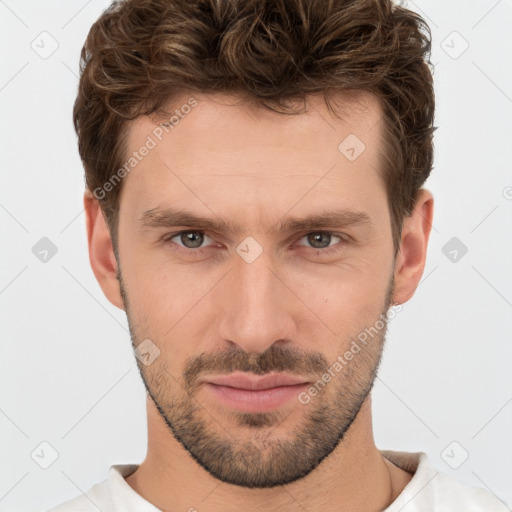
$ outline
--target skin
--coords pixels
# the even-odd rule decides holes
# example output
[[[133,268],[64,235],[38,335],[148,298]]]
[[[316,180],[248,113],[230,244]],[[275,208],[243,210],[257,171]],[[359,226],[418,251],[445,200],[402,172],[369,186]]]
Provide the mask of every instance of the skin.
[[[402,304],[412,297],[423,273],[433,214],[433,196],[422,188],[411,216],[404,220],[400,249],[395,261],[386,191],[379,171],[383,129],[381,105],[373,95],[361,92],[337,97],[344,111],[341,120],[331,115],[320,96],[308,96],[308,112],[292,117],[256,108],[236,96],[224,94],[193,95],[199,104],[125,177],[120,201],[117,261],[108,229],[96,199],[88,192],[84,195],[91,267],[108,300],[127,313],[134,348],[146,338],[161,352],[149,366],[136,359],[147,391],[148,443],[147,456],[136,472],[125,479],[131,487],[161,510],[207,510],[211,512],[247,510],[295,511],[299,505],[310,512],[323,510],[380,511],[392,503],[413,477],[384,458],[373,442],[371,392],[385,339],[385,326],[306,405],[295,399],[265,414],[234,410],[220,404],[205,385],[203,379],[236,371],[264,374],[274,372],[298,376],[315,384],[367,327],[371,327],[394,304]],[[186,224],[173,227],[143,226],[139,220],[144,210],[169,207],[210,218],[239,223],[239,232],[228,228],[201,231]],[[290,216],[300,218],[339,209],[364,210],[372,222],[289,232],[273,229]],[[146,116],[131,123],[128,144],[130,152],[140,148],[156,125]],[[353,132],[367,147],[355,161],[349,161],[338,149],[338,144]],[[249,264],[235,249],[248,237],[254,238],[263,252]],[[172,104],[179,107],[192,95],[185,95]],[[171,235],[187,230],[190,238]],[[318,240],[318,231],[333,233]]]

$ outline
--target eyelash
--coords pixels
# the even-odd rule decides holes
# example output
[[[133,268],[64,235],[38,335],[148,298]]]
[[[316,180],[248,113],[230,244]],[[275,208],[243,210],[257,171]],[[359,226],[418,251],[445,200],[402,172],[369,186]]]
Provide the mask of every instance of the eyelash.
[[[340,249],[339,245],[346,245],[342,242],[348,243],[350,238],[346,234],[319,230],[307,233],[301,236],[299,240],[312,234],[328,234],[340,239],[340,242],[326,248],[318,248],[303,246],[316,251],[320,251],[323,255],[328,255],[339,250]],[[176,244],[180,251],[184,251],[189,254],[202,254],[203,251],[208,249],[208,246],[195,249],[187,248],[179,244],[171,241],[175,237],[185,233],[200,233],[204,235],[206,233],[201,230],[183,230],[178,232],[168,234],[162,239],[166,243],[170,242]]]

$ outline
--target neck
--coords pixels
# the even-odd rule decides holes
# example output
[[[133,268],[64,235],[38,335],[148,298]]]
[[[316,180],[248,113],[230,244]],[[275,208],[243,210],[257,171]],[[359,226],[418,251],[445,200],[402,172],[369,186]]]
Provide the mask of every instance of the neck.
[[[126,478],[127,483],[139,494],[162,511],[185,510],[207,510],[211,512],[234,512],[245,508],[248,502],[256,509],[270,509],[281,512],[296,512],[298,503],[305,510],[313,512],[328,510],[347,510],[358,512],[382,511],[392,503],[411,479],[412,475],[400,469],[384,458],[374,444],[371,416],[371,400],[369,395],[345,437],[333,452],[316,468],[304,478],[284,486],[262,489],[248,489],[225,483],[214,478],[197,463],[177,440],[172,436],[148,396],[148,449],[146,457],[135,473]]]

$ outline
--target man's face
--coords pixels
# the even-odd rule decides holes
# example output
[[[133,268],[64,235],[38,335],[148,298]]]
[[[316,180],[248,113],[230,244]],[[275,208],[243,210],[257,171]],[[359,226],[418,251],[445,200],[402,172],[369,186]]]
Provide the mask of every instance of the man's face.
[[[149,364],[138,363],[145,386],[169,431],[210,474],[223,481],[246,487],[269,487],[292,482],[308,474],[340,444],[370,391],[381,356],[386,328],[381,326],[392,297],[394,263],[390,219],[384,183],[380,175],[382,123],[380,106],[375,98],[365,93],[346,102],[341,120],[330,115],[321,97],[308,98],[308,113],[291,116],[255,109],[226,95],[194,95],[197,105],[187,114],[159,141],[154,132],[156,125],[142,117],[132,124],[129,139],[129,154],[148,144],[148,135],[157,143],[127,176],[121,196],[119,216],[119,266],[122,294],[134,346],[143,343],[156,358]],[[297,377],[306,384],[288,388],[281,398],[265,402],[262,391],[226,394],[208,381],[220,376],[245,374],[253,377],[277,373]],[[182,217],[173,225],[173,214],[186,214],[220,221],[218,226],[197,225]],[[324,214],[331,224],[300,225],[289,222]],[[365,345],[360,334],[373,327]],[[317,385],[327,373],[331,381]],[[341,212],[352,212],[343,221]],[[187,103],[188,95],[175,108]]]

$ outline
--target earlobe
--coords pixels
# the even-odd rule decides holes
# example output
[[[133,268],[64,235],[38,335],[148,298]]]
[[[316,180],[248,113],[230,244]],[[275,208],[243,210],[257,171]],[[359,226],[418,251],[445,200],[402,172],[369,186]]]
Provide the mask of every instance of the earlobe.
[[[393,298],[393,303],[402,304],[406,302],[414,295],[424,271],[429,238],[432,226],[434,198],[431,192],[425,189],[421,189],[413,211],[410,216],[405,219],[402,231],[401,246],[397,257],[395,269],[395,284]]]
[[[117,273],[117,263],[114,252],[109,229],[98,201],[87,189],[84,195],[84,207],[86,215],[86,224],[90,263],[94,274],[107,299],[116,306],[124,310]]]

